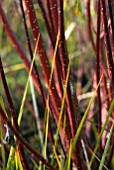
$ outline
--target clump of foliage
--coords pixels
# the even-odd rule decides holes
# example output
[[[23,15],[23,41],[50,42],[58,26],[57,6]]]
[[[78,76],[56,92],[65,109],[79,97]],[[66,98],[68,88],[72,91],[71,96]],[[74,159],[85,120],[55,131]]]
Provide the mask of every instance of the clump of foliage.
[[[53,170],[58,169],[62,170],[85,169],[114,169],[114,128],[113,130],[114,122],[114,12],[113,14],[114,6],[113,1],[96,0],[96,1],[87,0],[83,2],[73,0],[69,1],[57,0],[36,0],[38,1],[29,0],[9,1],[3,0],[0,4],[0,20],[2,24],[0,26],[0,46],[1,50],[0,55],[0,110],[1,124],[0,128],[1,140],[1,146],[0,161],[2,162],[1,169],[47,169]]]

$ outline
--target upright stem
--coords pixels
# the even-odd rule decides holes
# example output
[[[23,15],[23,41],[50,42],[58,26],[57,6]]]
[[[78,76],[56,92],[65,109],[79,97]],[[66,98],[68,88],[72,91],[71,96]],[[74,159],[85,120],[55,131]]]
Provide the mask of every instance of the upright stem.
[[[97,84],[99,83],[100,79],[100,52],[99,54],[100,46],[100,19],[101,15],[99,14],[101,14],[100,9],[100,0],[98,0],[98,4],[97,15],[97,29],[96,44],[96,76]],[[101,100],[100,91],[100,87],[99,85],[97,93],[98,103],[98,111],[99,109],[98,116],[98,126],[99,124],[98,129],[98,134],[100,134],[101,130],[101,124],[102,126],[101,117]],[[102,148],[101,143],[100,141],[99,150],[101,153],[101,146]]]
[[[114,7],[114,4],[111,3],[114,3],[112,0],[108,0],[109,13],[111,22],[112,34],[112,53],[114,58],[114,18],[113,14],[114,14],[113,12],[114,8],[112,10],[112,4]]]
[[[44,45],[41,34],[40,35],[39,41],[38,45],[37,50],[39,57],[42,67],[45,77],[46,81],[51,97],[52,101],[55,111],[56,117],[60,117],[59,116],[60,100],[58,95],[57,92],[55,85],[55,83],[53,77],[50,84],[50,75],[51,71],[49,62],[46,51],[44,47]],[[36,16],[32,0],[25,0],[26,9],[28,14],[29,19],[33,34],[35,42],[36,42],[38,34],[40,33],[38,21],[36,17]]]
[[[88,34],[93,48],[94,52],[96,51],[95,45],[92,34],[91,27],[91,19],[90,6],[90,1],[92,0],[87,0],[86,5],[87,16],[88,22],[88,26],[87,24],[88,28]]]
[[[28,30],[27,26],[26,21],[24,10],[22,1],[20,1],[20,6],[22,13],[23,20],[24,24],[24,27],[26,35],[27,42],[30,55],[31,59],[31,62],[33,58],[33,54],[30,41]],[[37,81],[39,85],[41,95],[44,107],[45,107],[45,97],[42,85],[40,80],[39,75],[35,61],[34,62],[33,66],[34,70],[34,74],[36,75]]]
[[[63,80],[63,84],[65,84],[67,73],[68,64],[69,62],[65,47],[65,42],[64,29],[64,25],[63,10],[63,2],[64,1],[60,0],[58,2],[58,17],[59,29],[60,33],[59,46],[60,57],[62,65]],[[70,106],[71,108],[71,105],[69,101],[68,96],[68,94],[71,101],[70,87],[69,89],[69,81],[68,83],[67,95],[67,99],[68,109],[69,109],[68,113],[70,116],[69,117],[71,128],[72,135],[73,137],[75,133],[75,129],[72,124],[73,120],[72,121],[72,117],[71,113],[72,114],[74,113],[72,112]],[[69,91],[69,95],[68,93]]]
[[[51,43],[53,51],[55,50],[56,38],[57,35],[56,34],[54,31],[54,28],[52,16],[52,12],[50,4],[51,3],[47,0],[46,2],[48,3],[46,3],[48,11],[48,16],[47,14],[44,7],[42,0],[37,0],[38,3],[43,17],[47,30]],[[55,78],[57,82],[57,88],[58,92],[60,95],[61,97],[63,93],[62,87],[61,76],[60,76],[62,72],[62,70],[60,60],[58,48],[57,47],[55,62],[55,69],[54,67]],[[57,8],[56,4],[54,9],[54,11],[56,7]],[[57,25],[56,26],[57,28]]]
[[[48,0],[49,5],[50,3],[50,7],[51,15],[53,20],[52,20],[54,28],[55,35],[57,36],[58,32],[58,17],[57,13],[59,13],[57,11],[58,7],[57,9],[58,4],[57,6],[57,0]]]
[[[65,40],[64,29],[64,17],[63,4],[63,0],[58,0],[58,29],[60,32],[59,46],[59,50],[61,62],[62,68],[63,80],[63,84],[65,84],[69,62],[68,54]],[[74,102],[75,100],[77,104],[77,102],[75,98],[71,92],[71,88],[69,87],[73,86],[70,81],[70,78],[68,81],[66,96],[67,108],[67,114],[69,114],[65,117],[69,119],[71,132],[72,136],[73,139],[76,131],[76,127],[77,123],[75,117],[76,119],[76,115],[74,114],[79,114],[73,109],[76,109],[72,106],[74,106]],[[73,161],[75,162],[76,166],[82,168],[81,161],[81,160],[80,156],[78,158],[77,155],[80,155],[79,150],[78,145],[79,147],[79,143],[78,143],[73,154]]]
[[[108,62],[108,66],[109,74],[112,86],[112,98],[114,95],[114,73],[113,62],[112,51],[110,42],[109,31],[107,18],[106,7],[105,0],[100,0],[101,6],[102,11],[101,9],[103,19],[104,29],[104,35],[106,47],[107,56]]]

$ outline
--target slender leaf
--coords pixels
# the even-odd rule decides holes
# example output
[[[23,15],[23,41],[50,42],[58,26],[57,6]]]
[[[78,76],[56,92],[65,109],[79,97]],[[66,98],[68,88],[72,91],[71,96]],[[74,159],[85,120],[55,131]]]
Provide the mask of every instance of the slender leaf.
[[[109,134],[106,144],[103,155],[102,156],[101,162],[99,168],[99,170],[102,170],[103,169],[103,165],[105,161],[105,160],[108,150],[110,143],[112,133],[114,125],[114,124],[112,124]]]
[[[16,170],[23,170],[23,168],[19,155],[19,154],[16,150],[15,154],[16,166]]]
[[[37,39],[35,48],[32,61],[30,68],[29,74],[28,77],[25,88],[23,97],[20,109],[18,117],[18,124],[20,125],[23,112],[23,110],[25,102],[28,89],[30,77],[32,72],[33,66],[35,60],[36,52],[39,40],[40,35],[39,34]]]
[[[27,81],[25,88],[24,94],[23,97],[22,102],[19,113],[18,119],[18,123],[20,126],[23,111],[23,109],[25,101],[28,88],[30,76],[32,71],[33,65],[35,59],[37,46],[38,44],[39,37],[40,35],[38,36],[38,40],[37,40],[35,49],[33,59],[31,64],[29,73]],[[7,164],[7,169],[9,169],[9,167],[13,167],[14,165],[15,160],[14,157],[15,153],[15,149],[11,147],[9,156]]]
[[[5,154],[4,145],[1,143],[0,145],[1,149],[2,159],[2,164],[3,170],[5,170],[6,163]],[[0,118],[0,139],[2,143],[3,140],[3,134],[2,130],[1,117]]]
[[[93,153],[95,154],[92,154],[92,156],[90,162],[90,167],[92,165],[94,158],[100,143],[103,133],[108,123],[108,121],[110,117],[114,107],[114,99],[113,99],[109,109],[107,117],[105,122],[101,130],[101,132],[98,139]]]
[[[62,118],[64,107],[66,94],[67,90],[67,86],[70,73],[70,59],[69,61],[67,73],[66,82],[65,82],[63,95],[62,102],[61,106],[59,119],[57,128],[56,133],[54,146],[54,150],[57,146],[58,140],[60,128],[61,124]],[[54,160],[54,153],[53,151],[51,163],[53,166]]]
[[[76,145],[77,142],[82,129],[85,121],[87,117],[90,107],[94,99],[99,86],[101,81],[103,77],[103,75],[102,75],[100,80],[97,86],[91,99],[90,100],[90,101],[84,114],[78,128],[72,143],[71,151],[68,156],[68,160],[71,160],[72,154]],[[66,163],[67,165],[67,162]]]

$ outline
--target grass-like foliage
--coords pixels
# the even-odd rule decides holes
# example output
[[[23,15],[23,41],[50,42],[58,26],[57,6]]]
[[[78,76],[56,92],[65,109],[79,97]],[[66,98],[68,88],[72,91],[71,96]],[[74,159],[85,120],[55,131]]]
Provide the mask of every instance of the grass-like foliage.
[[[114,170],[114,11],[114,6],[113,1],[95,0],[94,1],[88,0],[85,1],[75,0],[22,0],[17,1],[13,0],[8,1],[4,0],[0,2],[0,82],[0,169],[6,170],[28,170],[32,169],[45,170],[47,169],[52,170],[86,170],[84,169],[92,170],[101,169]]]

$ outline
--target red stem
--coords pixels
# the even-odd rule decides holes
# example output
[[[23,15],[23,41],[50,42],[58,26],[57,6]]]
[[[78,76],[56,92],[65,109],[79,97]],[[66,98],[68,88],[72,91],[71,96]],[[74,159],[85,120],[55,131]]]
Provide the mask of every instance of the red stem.
[[[101,15],[99,14],[101,14],[100,9],[100,0],[98,0],[98,4],[97,7],[98,5],[97,14],[97,29],[96,44],[96,76],[97,84],[99,83],[100,79],[100,21],[101,23],[100,19]],[[98,129],[98,134],[100,134],[101,130],[101,124],[102,126],[101,117],[101,100],[100,91],[100,87],[98,87],[97,95],[98,103],[98,111],[99,109],[98,116],[98,126],[99,124]],[[102,146],[100,141],[99,150],[101,153],[101,148]]]
[[[50,4],[48,1],[46,5],[47,5],[48,12],[49,16],[48,14],[48,19],[47,17],[46,10],[45,12],[44,6],[41,0],[37,0],[38,3],[43,17],[48,33],[51,43],[53,50],[53,51],[55,50],[56,38],[56,33],[55,35],[53,28],[54,30],[53,21],[51,17],[50,19],[51,15],[50,17],[51,13],[49,4],[50,6]],[[55,63],[55,66],[54,71],[56,80],[58,84],[57,88],[58,92],[60,95],[61,97],[63,93],[62,87],[61,76],[60,76],[62,71],[61,66],[59,54],[59,52],[57,48]],[[50,21],[50,25],[49,23]],[[49,6],[49,8],[48,7]]]
[[[96,49],[92,34],[91,27],[91,19],[90,6],[90,1],[92,0],[87,0],[86,9],[87,13],[88,27],[88,32],[91,43],[94,51],[96,54]],[[100,57],[100,64],[104,74],[105,74],[105,77],[107,75],[108,77],[108,72],[107,71],[104,63],[102,59]]]
[[[38,45],[37,50],[39,56],[43,71],[44,71],[44,73],[48,87],[51,97],[55,111],[56,116],[59,117],[59,113],[60,103],[59,96],[58,96],[54,81],[53,77],[51,83],[50,80],[50,73],[51,71],[48,58],[45,50],[44,45],[42,38],[42,36],[40,36]],[[34,38],[35,42],[36,41],[38,36],[40,32],[38,22],[36,18],[36,16],[32,1],[33,0],[25,0],[25,3],[28,15],[32,30]]]
[[[110,79],[112,82],[111,81],[112,85],[112,92],[113,90],[112,96],[114,96],[113,92],[114,94],[114,75],[113,60],[112,53],[110,41],[109,33],[108,24],[107,17],[106,13],[107,15],[106,10],[106,5],[104,0],[100,0],[101,4],[102,12],[103,21],[104,25],[104,35],[106,47],[107,56],[108,60],[108,66]]]
[[[22,1],[20,1],[20,6],[22,13],[22,15],[24,26],[25,31],[26,35],[27,42],[30,55],[31,59],[31,62],[33,58],[33,54],[30,41],[28,30],[27,26],[26,21],[24,10]],[[40,80],[39,75],[35,61],[34,62],[33,66],[34,70],[34,74],[36,75],[37,81],[39,85],[41,95],[44,106],[45,108],[45,97],[42,85]]]
[[[51,6],[50,8],[50,4],[49,0],[46,0],[47,11],[48,17],[50,28],[54,35],[56,35],[54,29],[53,21],[51,9],[50,10]]]
[[[113,3],[112,0],[108,0],[108,4],[110,17],[111,21],[112,35],[112,53],[114,57],[114,19],[113,12],[114,8],[113,10],[112,7]]]
[[[64,30],[64,25],[63,10],[63,1],[59,0],[58,3],[58,20],[60,35],[59,43],[59,47],[60,57],[62,65],[63,81],[64,85],[65,83],[67,74],[68,64],[69,63],[68,58],[65,47],[65,43]],[[73,126],[73,122],[72,117],[71,115],[73,114],[70,102],[69,103],[68,96],[71,101],[71,97],[69,85],[69,81],[68,80],[67,96],[68,111],[70,123],[72,136],[73,138],[75,133],[75,128]]]
[[[57,13],[58,15],[57,8],[58,4],[57,6],[57,0],[48,0],[47,4],[48,2],[49,4],[49,6],[51,14],[52,21],[54,28],[54,32],[57,37],[58,29],[58,17]]]
[[[64,29],[64,19],[63,4],[63,0],[58,0],[58,30],[60,31],[59,48],[60,57],[62,65],[63,80],[63,84],[65,84],[66,79],[67,75],[67,68],[68,70],[69,61],[67,49],[65,40]],[[76,126],[78,123],[77,124],[75,117],[76,119],[76,115],[74,115],[79,113],[76,113],[75,109],[74,105],[75,106],[77,102],[75,97],[73,92],[73,94],[71,94],[70,83],[70,79],[69,77],[68,83],[66,96],[67,106],[68,104],[67,111],[68,116],[66,116],[66,117],[70,123],[70,126],[72,137],[73,138],[75,134],[76,130]],[[77,155],[80,155],[79,150],[78,145],[79,147],[79,142],[76,146],[75,150],[73,154],[73,157],[72,157],[75,162],[76,166],[82,168],[81,161],[81,160],[80,156],[78,158]],[[73,86],[72,82],[71,85],[72,86]],[[75,105],[74,103],[75,101]]]

